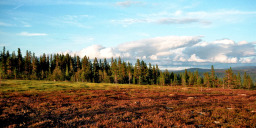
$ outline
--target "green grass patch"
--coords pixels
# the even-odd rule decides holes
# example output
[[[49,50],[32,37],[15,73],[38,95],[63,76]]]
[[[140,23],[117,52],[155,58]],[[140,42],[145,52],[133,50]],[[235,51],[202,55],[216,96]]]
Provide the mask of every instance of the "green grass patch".
[[[44,91],[48,92],[66,90],[75,90],[79,89],[98,90],[112,90],[131,89],[145,89],[154,90],[154,88],[158,88],[158,86],[146,85],[141,85],[125,84],[121,84],[101,83],[95,83],[77,82],[57,81],[56,82],[52,81],[38,80],[3,80],[1,81],[0,92],[4,93],[7,92],[27,92],[25,91],[33,92]]]

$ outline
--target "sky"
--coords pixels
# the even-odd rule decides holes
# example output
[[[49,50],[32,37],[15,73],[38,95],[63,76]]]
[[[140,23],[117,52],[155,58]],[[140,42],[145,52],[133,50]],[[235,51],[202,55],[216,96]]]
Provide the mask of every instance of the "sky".
[[[153,64],[158,64],[161,69],[178,70],[188,68],[210,68],[212,64],[217,68],[224,68],[242,66],[255,66],[256,60],[256,0],[150,0],[57,0],[0,0],[0,47],[4,46],[11,52],[21,48],[24,56],[26,50],[33,52],[38,56],[44,53],[49,54],[59,53],[77,55],[81,57],[88,56],[92,59],[96,57],[101,58],[121,57],[124,61],[129,61],[134,63],[137,58]]]

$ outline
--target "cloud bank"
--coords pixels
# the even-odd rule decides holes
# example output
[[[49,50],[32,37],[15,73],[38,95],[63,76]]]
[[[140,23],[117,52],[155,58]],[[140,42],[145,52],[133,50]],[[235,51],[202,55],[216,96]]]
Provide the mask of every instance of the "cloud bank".
[[[75,54],[81,57],[85,55],[90,57],[92,59],[96,57],[99,58],[106,58],[110,59],[112,57],[116,58],[120,56],[123,59],[134,63],[136,59],[143,59],[144,61],[151,62],[157,64],[161,67],[165,68],[169,68],[174,66],[181,67],[186,67],[190,66],[193,67],[197,67],[201,65],[202,67],[211,65],[212,64],[222,65],[227,64],[227,65],[238,64],[251,64],[256,63],[256,55],[255,42],[248,42],[244,41],[238,42],[228,39],[217,40],[212,42],[208,42],[202,41],[203,36],[166,36],[162,37],[158,37],[147,39],[128,42],[119,45],[115,47],[107,47],[99,45],[95,45],[89,46],[85,48],[80,51],[74,52],[68,52],[71,54]]]

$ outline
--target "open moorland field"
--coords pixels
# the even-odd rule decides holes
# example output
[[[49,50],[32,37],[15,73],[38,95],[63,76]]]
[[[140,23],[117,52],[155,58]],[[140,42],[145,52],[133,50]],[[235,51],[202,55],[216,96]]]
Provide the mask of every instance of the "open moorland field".
[[[96,84],[92,83],[40,81],[10,80],[2,80],[0,88],[0,127],[81,127],[170,127],[256,127],[256,90],[237,90],[209,88],[200,88],[160,86],[106,84],[102,83]]]

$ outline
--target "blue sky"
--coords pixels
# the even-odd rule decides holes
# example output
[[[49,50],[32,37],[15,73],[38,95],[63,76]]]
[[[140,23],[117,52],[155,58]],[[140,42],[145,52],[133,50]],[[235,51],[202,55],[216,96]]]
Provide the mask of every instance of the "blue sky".
[[[11,51],[17,51],[17,47],[22,49],[24,54],[26,49],[35,52],[38,56],[44,53],[68,53],[78,55],[82,57],[86,55],[91,57],[106,58],[121,56],[124,60],[133,61],[138,58],[155,64],[159,64],[161,68],[174,69],[181,69],[195,67],[209,68],[213,63],[218,68],[225,68],[231,66],[243,66],[254,65],[256,62],[256,35],[256,0],[250,0],[160,0],[156,1],[150,0],[125,0],[121,1],[91,0],[45,0],[41,1],[27,0],[0,0],[0,47],[4,46]]]

